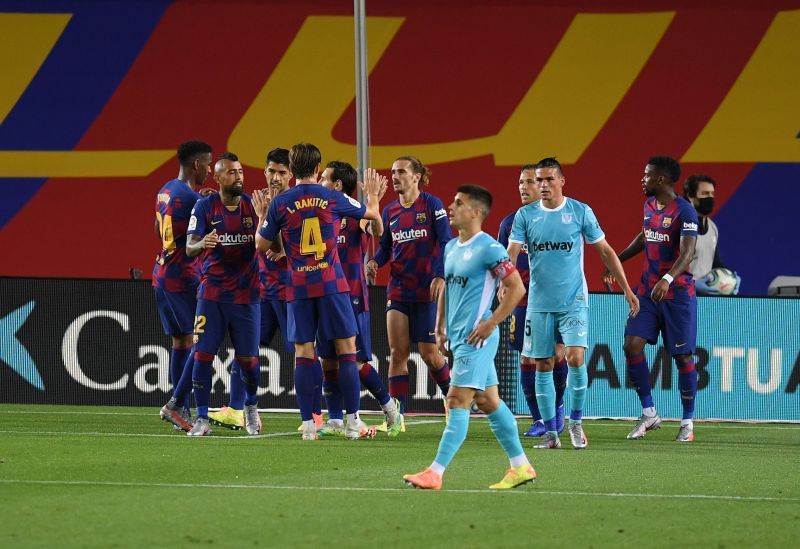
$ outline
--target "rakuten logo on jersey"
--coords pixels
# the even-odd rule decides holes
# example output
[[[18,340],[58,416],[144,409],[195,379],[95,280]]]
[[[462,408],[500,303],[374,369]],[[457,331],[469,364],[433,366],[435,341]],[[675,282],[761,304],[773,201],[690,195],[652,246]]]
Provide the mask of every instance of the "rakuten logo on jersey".
[[[645,237],[648,242],[658,242],[658,243],[670,241],[670,235],[665,233],[661,233],[657,231],[650,229],[645,229],[644,233]]]
[[[407,229],[409,230],[392,231],[392,238],[393,242],[398,243],[403,243],[411,241],[420,238],[427,238],[428,234],[426,229]]]
[[[254,243],[254,235],[250,234],[246,234],[238,233],[234,234],[228,233],[225,233],[218,235],[218,240],[221,245],[226,246]]]

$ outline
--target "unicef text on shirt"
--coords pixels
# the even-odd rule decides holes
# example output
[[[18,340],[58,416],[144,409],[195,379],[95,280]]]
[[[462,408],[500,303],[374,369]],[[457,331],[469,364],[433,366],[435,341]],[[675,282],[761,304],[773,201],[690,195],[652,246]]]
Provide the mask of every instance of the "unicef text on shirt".
[[[221,245],[225,246],[245,244],[254,243],[254,235],[250,234],[244,234],[238,233],[236,234],[224,233],[219,235],[218,236],[218,240]]]
[[[400,243],[408,242],[409,241],[420,238],[427,238],[428,234],[426,229],[407,229],[409,230],[392,231],[392,238],[393,242]]]

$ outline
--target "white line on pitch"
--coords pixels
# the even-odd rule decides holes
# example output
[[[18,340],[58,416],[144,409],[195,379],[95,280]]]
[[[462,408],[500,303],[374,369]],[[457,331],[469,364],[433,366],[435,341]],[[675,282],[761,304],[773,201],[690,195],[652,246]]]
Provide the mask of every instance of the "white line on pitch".
[[[313,491],[374,492],[411,492],[410,488],[310,486],[257,485],[237,484],[175,483],[121,482],[122,481],[50,480],[0,479],[0,483],[5,484],[82,486],[134,487],[151,488],[182,488],[268,490]],[[451,493],[543,495],[624,498],[698,499],[742,501],[789,502],[798,502],[800,498],[792,497],[749,496],[702,494],[679,494],[633,493],[540,490],[536,488],[507,491],[502,491],[483,489],[445,489],[440,492]]]

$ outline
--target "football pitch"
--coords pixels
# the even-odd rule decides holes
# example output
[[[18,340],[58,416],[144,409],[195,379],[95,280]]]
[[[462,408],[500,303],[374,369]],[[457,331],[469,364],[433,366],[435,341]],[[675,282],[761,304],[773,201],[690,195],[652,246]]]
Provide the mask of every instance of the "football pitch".
[[[244,432],[216,428],[210,437],[194,439],[172,431],[172,426],[159,420],[157,409],[132,408],[0,405],[0,547],[229,547],[529,547],[533,546],[616,547],[699,546],[703,547],[792,546],[800,532],[800,426],[697,423],[694,443],[683,445],[673,442],[678,424],[669,422],[640,441],[625,440],[631,422],[586,421],[589,449],[575,452],[563,434],[563,450],[532,450],[530,438],[522,442],[539,475],[538,481],[508,492],[491,492],[487,486],[502,477],[508,463],[483,417],[471,420],[468,438],[445,475],[441,493],[406,488],[401,475],[419,471],[431,463],[444,425],[443,417],[408,417],[408,430],[395,440],[382,433],[374,440],[325,439],[313,442],[300,441],[297,414],[264,413],[264,435],[248,438]],[[367,423],[378,423],[378,416],[365,416]]]

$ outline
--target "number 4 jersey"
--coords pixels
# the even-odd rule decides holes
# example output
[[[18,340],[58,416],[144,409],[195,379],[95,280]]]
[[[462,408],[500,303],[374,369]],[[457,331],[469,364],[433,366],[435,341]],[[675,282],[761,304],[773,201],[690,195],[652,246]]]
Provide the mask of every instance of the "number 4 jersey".
[[[337,250],[337,240],[341,218],[348,217],[362,219],[367,208],[356,200],[336,191],[329,190],[317,184],[301,183],[274,198],[269,207],[267,217],[259,231],[260,236],[273,242],[280,232],[291,272],[291,283],[286,290],[287,301],[320,297],[326,295],[349,292],[349,284],[341,265]]]

